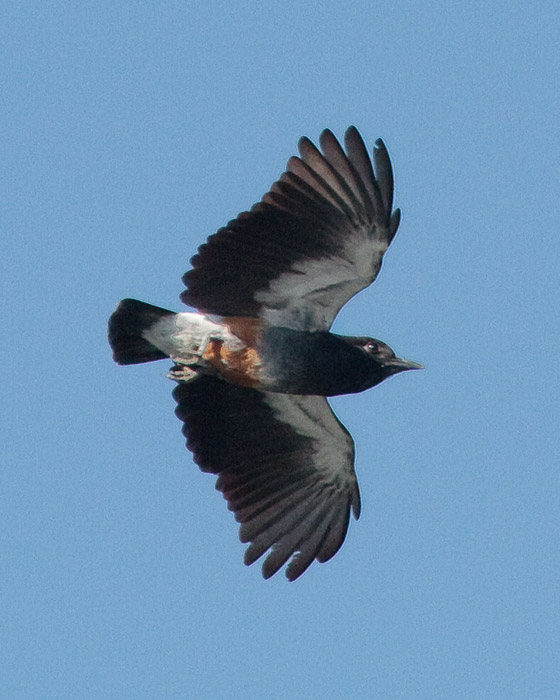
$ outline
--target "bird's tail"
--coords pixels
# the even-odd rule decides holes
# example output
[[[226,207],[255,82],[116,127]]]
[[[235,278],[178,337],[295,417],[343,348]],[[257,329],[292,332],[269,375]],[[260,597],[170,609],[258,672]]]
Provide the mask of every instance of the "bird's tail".
[[[176,314],[171,311],[133,299],[125,299],[120,301],[109,320],[108,331],[108,340],[113,352],[113,359],[120,365],[143,363],[166,358],[167,356],[144,337],[143,332],[149,329],[163,317]]]

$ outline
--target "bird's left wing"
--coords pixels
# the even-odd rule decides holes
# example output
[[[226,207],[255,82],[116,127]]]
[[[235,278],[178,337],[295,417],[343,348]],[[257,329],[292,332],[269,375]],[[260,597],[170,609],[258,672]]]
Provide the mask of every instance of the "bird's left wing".
[[[392,212],[393,176],[389,157],[382,140],[377,140],[373,155],[373,165],[360,134],[353,126],[345,133],[345,151],[330,130],[324,130],[320,137],[320,151],[305,137],[299,143],[300,156],[291,158],[284,173],[267,194],[248,212],[243,213],[208,239],[191,261],[193,268],[182,277],[187,289],[181,296],[183,301],[203,312],[228,316],[260,316],[271,323],[301,330],[328,330],[340,308],[356,293],[370,284],[378,274],[383,256],[396,232],[400,217],[399,209]]]
[[[195,460],[202,470],[219,475],[215,487],[222,492],[241,527],[240,541],[251,543],[245,554],[245,564],[251,564],[268,551],[263,567],[264,578],[271,577],[291,558],[286,570],[287,579],[293,580],[300,576],[314,560],[325,562],[339,550],[346,536],[351,508],[355,517],[360,517],[360,496],[353,466],[354,448],[352,438],[336,417],[323,397],[266,393],[233,385],[213,376],[201,376],[191,382],[178,385],[172,392],[177,403],[176,414],[184,422],[183,431]]]

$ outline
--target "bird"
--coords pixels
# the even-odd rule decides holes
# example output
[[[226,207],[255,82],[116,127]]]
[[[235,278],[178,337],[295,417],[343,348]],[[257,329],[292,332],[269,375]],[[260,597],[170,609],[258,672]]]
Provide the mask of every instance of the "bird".
[[[353,125],[345,131],[343,146],[328,128],[321,132],[318,147],[306,137],[299,139],[299,155],[288,159],[286,169],[261,200],[208,238],[191,260],[191,268],[182,278],[185,288],[179,298],[195,311],[175,312],[134,299],[122,299],[109,319],[108,338],[116,364],[125,365],[168,359],[174,363],[167,375],[176,383],[173,394],[186,443],[201,471],[217,475],[216,485],[239,524],[239,539],[248,545],[243,558],[248,566],[266,554],[261,573],[266,580],[283,568],[290,582],[301,576],[314,561],[326,562],[337,553],[346,537],[351,514],[358,520],[362,506],[354,465],[355,451],[352,436],[331,409],[326,397],[361,392],[402,371],[420,369],[423,365],[398,357],[386,343],[371,337],[347,337],[330,332],[332,324],[343,304],[377,278],[383,257],[399,228],[400,209],[393,210],[393,170],[385,144],[378,138],[371,157],[358,130]]]

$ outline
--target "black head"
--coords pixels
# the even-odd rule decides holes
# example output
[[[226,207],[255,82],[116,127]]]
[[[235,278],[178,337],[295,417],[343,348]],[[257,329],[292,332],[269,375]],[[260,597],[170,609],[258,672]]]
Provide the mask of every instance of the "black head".
[[[364,390],[378,384],[388,377],[403,371],[424,368],[421,364],[397,357],[392,349],[385,343],[376,339],[367,337],[348,337],[340,336],[350,345],[361,351],[363,360],[359,363],[362,369],[361,387],[358,391]]]

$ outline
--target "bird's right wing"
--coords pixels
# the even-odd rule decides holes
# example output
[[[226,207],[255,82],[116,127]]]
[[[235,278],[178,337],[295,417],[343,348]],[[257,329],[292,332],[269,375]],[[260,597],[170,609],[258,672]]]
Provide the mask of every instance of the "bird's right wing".
[[[389,156],[382,140],[377,140],[373,155],[373,165],[360,134],[353,126],[346,131],[344,151],[330,130],[323,131],[320,138],[321,151],[306,137],[299,142],[300,156],[290,158],[286,171],[257,204],[248,212],[244,212],[208,239],[191,261],[193,268],[182,277],[187,289],[181,296],[183,301],[203,312],[225,316],[260,316],[272,324],[307,331],[328,330],[340,308],[355,294],[373,282],[379,271],[383,256],[396,232],[400,217],[399,209],[392,211],[393,177]]]
[[[353,466],[354,448],[352,438],[335,416],[324,397],[266,393],[233,385],[215,377],[201,376],[191,382],[177,385],[173,393],[177,405],[176,414],[184,423],[183,430],[188,446],[201,470],[219,475],[215,486],[223,493],[240,526],[240,540],[251,543],[245,554],[245,564],[251,564],[268,551],[263,567],[264,578],[272,576],[291,558],[285,574],[292,581],[302,574],[314,560],[325,562],[340,549],[348,529],[350,510],[359,518],[360,496]]]

